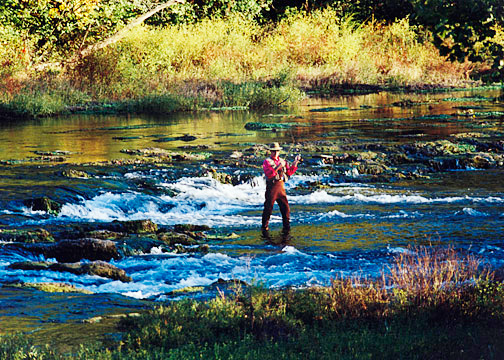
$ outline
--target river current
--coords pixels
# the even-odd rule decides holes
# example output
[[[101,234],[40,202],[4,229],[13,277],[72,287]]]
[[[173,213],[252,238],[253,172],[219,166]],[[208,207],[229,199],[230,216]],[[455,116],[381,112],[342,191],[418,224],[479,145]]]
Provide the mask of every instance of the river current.
[[[504,139],[503,103],[494,100],[503,92],[489,89],[459,92],[419,94],[387,93],[308,99],[298,107],[267,113],[243,111],[212,111],[163,117],[82,115],[0,124],[0,228],[44,228],[52,230],[73,224],[149,219],[161,226],[180,224],[208,225],[221,235],[220,240],[209,240],[210,253],[171,254],[154,247],[147,253],[112,261],[113,265],[125,270],[134,281],[125,283],[95,276],[46,271],[24,271],[7,268],[12,262],[47,260],[26,252],[12,251],[10,247],[0,247],[0,283],[25,282],[65,282],[98,293],[117,293],[133,297],[163,300],[168,292],[190,286],[207,286],[221,279],[260,283],[270,287],[328,285],[333,277],[355,275],[374,276],[380,274],[398,253],[412,251],[410,245],[452,246],[461,251],[472,253],[496,267],[504,266],[504,166],[473,168],[469,166],[456,166],[413,178],[373,181],[352,164],[339,170],[308,150],[308,144],[326,141],[346,145],[338,157],[353,147],[376,152],[377,147],[400,146],[413,142],[452,140],[460,133],[477,138]],[[240,155],[258,144],[281,142],[289,161],[298,152],[306,159],[286,185],[292,215],[290,236],[282,236],[280,214],[276,205],[271,222],[271,237],[261,236],[260,225],[265,186],[259,160],[255,166],[240,166]],[[129,159],[124,149],[158,148],[173,151],[197,152],[207,157],[208,161],[186,162],[170,166],[129,164],[125,162],[104,163],[116,159]],[[64,205],[57,216],[25,207],[24,200],[44,195]],[[247,180],[234,185],[221,183],[204,172],[210,167],[233,175],[248,174]],[[246,130],[245,125],[251,122],[289,124],[272,130]],[[61,177],[63,171],[76,168],[93,175],[86,179]],[[236,156],[236,167],[211,161],[215,154],[226,157]],[[493,117],[477,117],[481,112],[492,113]],[[299,144],[292,151],[291,143]]]

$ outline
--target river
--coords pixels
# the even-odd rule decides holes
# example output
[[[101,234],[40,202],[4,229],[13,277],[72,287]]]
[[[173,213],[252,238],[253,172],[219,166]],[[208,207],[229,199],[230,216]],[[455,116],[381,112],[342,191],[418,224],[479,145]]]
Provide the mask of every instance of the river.
[[[155,247],[145,253],[111,261],[134,279],[129,283],[88,275],[77,275],[46,270],[13,270],[7,266],[15,262],[48,260],[28,252],[14,251],[3,242],[0,246],[0,283],[25,282],[63,282],[98,293],[115,293],[141,299],[165,300],[168,292],[190,286],[207,286],[220,279],[260,283],[270,287],[328,285],[332,277],[356,275],[375,276],[399,253],[411,250],[410,245],[452,246],[464,252],[468,252],[497,267],[504,266],[504,166],[498,163],[504,153],[499,144],[504,144],[504,103],[494,100],[503,93],[498,88],[481,90],[416,94],[384,92],[324,98],[310,97],[299,106],[270,112],[230,111],[208,111],[159,117],[138,116],[83,115],[14,122],[0,122],[0,229],[23,228],[44,228],[50,231],[73,224],[149,219],[161,226],[180,224],[207,225],[221,234],[232,235],[209,241],[209,253],[172,254]],[[292,213],[292,231],[287,237],[281,234],[281,217],[275,205],[270,238],[261,235],[260,222],[265,185],[260,167],[264,151],[255,162],[242,160],[253,153],[258,145],[274,142],[281,142],[290,161],[299,152],[305,160],[286,186]],[[135,157],[123,151],[150,148],[199,153],[205,160],[180,162],[175,164],[136,164],[126,161]],[[57,216],[28,208],[22,201],[41,196],[46,196],[64,205]],[[232,175],[247,174],[247,180],[234,185],[222,183],[207,175],[209,168]],[[245,125],[253,122],[286,124],[272,130],[246,130]],[[69,178],[60,175],[71,168],[92,175],[88,178]],[[423,152],[421,164],[412,150],[429,143],[431,153]],[[435,147],[443,142],[459,146],[450,153]],[[463,159],[477,157],[483,166],[473,166]],[[214,159],[236,157],[235,165]],[[391,156],[409,158],[391,163]]]

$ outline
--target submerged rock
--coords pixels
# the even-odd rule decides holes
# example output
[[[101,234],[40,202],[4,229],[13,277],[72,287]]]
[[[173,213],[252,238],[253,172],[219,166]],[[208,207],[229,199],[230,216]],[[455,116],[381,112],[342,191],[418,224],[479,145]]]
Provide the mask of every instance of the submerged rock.
[[[269,130],[284,129],[288,129],[297,124],[293,123],[274,123],[254,122],[249,122],[245,124],[245,129],[250,130]]]
[[[311,109],[308,111],[313,112],[333,112],[346,110],[350,109],[347,107],[327,107],[323,108]]]
[[[56,215],[61,211],[62,206],[63,205],[59,203],[46,197],[42,197],[38,198],[30,199],[23,201],[23,204],[34,211],[44,211],[49,214]]]
[[[55,241],[52,235],[47,230],[43,229],[28,230],[10,229],[0,229],[0,240],[5,241],[19,242],[26,243],[54,242]]]
[[[78,275],[95,275],[125,282],[131,282],[132,280],[130,276],[128,276],[124,270],[120,269],[113,265],[103,261],[95,261],[87,263],[78,262],[70,263],[40,262],[33,262],[27,261],[25,262],[17,262],[7,266],[11,269],[29,271],[27,270],[38,271],[47,270],[61,272],[69,272]]]
[[[108,261],[112,259],[119,259],[120,257],[115,242],[108,240],[102,240],[90,238],[84,238],[82,239],[74,239],[62,240],[55,244],[42,249],[42,251],[47,258],[55,258],[60,262],[76,262],[83,259],[92,260],[104,260]]]
[[[209,231],[210,229],[210,227],[206,225],[183,224],[182,224],[177,224],[174,226],[174,230],[178,232],[184,232],[188,231],[192,232],[199,231]]]

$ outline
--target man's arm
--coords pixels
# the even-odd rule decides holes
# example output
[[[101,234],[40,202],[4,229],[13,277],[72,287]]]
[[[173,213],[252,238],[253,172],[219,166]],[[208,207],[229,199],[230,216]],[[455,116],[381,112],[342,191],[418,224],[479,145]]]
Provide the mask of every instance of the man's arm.
[[[286,166],[286,171],[288,176],[292,176],[296,171],[298,167],[298,165],[301,159],[301,155],[297,155],[293,163],[289,166],[288,162]]]

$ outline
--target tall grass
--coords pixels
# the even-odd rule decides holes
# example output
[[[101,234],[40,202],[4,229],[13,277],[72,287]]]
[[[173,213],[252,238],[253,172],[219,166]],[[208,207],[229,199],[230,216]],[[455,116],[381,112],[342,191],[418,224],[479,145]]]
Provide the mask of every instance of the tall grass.
[[[139,93],[151,89],[164,89],[167,85],[195,79],[206,82],[230,81],[237,83],[252,81],[283,81],[285,85],[310,87],[316,84],[323,84],[420,85],[427,84],[452,85],[464,78],[464,67],[451,63],[441,56],[432,44],[429,35],[410,25],[408,19],[399,20],[390,25],[374,22],[359,25],[350,18],[340,18],[335,10],[328,8],[308,14],[295,11],[273,26],[261,27],[252,21],[235,15],[226,19],[208,20],[193,24],[172,26],[162,29],[139,27],[134,30],[120,43],[107,50],[107,54],[96,55],[96,59],[85,59],[73,74],[82,81],[81,74],[91,81],[90,86],[100,86],[102,78],[104,84],[120,82],[117,92],[125,92],[126,96],[131,89],[122,89],[126,85],[137,84]]]
[[[304,94],[298,89],[317,89],[330,90],[340,85],[414,86],[435,85],[449,86],[462,84],[467,74],[467,66],[449,62],[434,47],[430,35],[411,25],[407,18],[388,25],[377,22],[357,23],[350,17],[340,18],[336,10],[327,8],[308,13],[293,11],[277,23],[260,26],[252,20],[243,17],[236,13],[224,19],[203,20],[197,23],[173,25],[162,28],[143,26],[133,29],[123,40],[67,66],[64,71],[50,73],[53,84],[59,81],[90,97],[93,102],[112,101],[142,103],[153,103],[152,98],[190,98],[190,109],[225,106],[267,107],[299,102]],[[43,81],[43,77],[29,66],[4,69],[2,82],[7,84],[24,70],[27,81]],[[0,53],[0,60],[5,62],[17,45],[17,39],[10,37],[5,51]],[[25,90],[6,85],[7,92],[0,94],[1,101]],[[181,102],[179,107],[169,108],[175,111],[187,110],[189,104]],[[50,115],[42,108],[39,115]],[[146,107],[136,106],[143,111],[149,111]],[[56,96],[47,90],[47,96]]]

